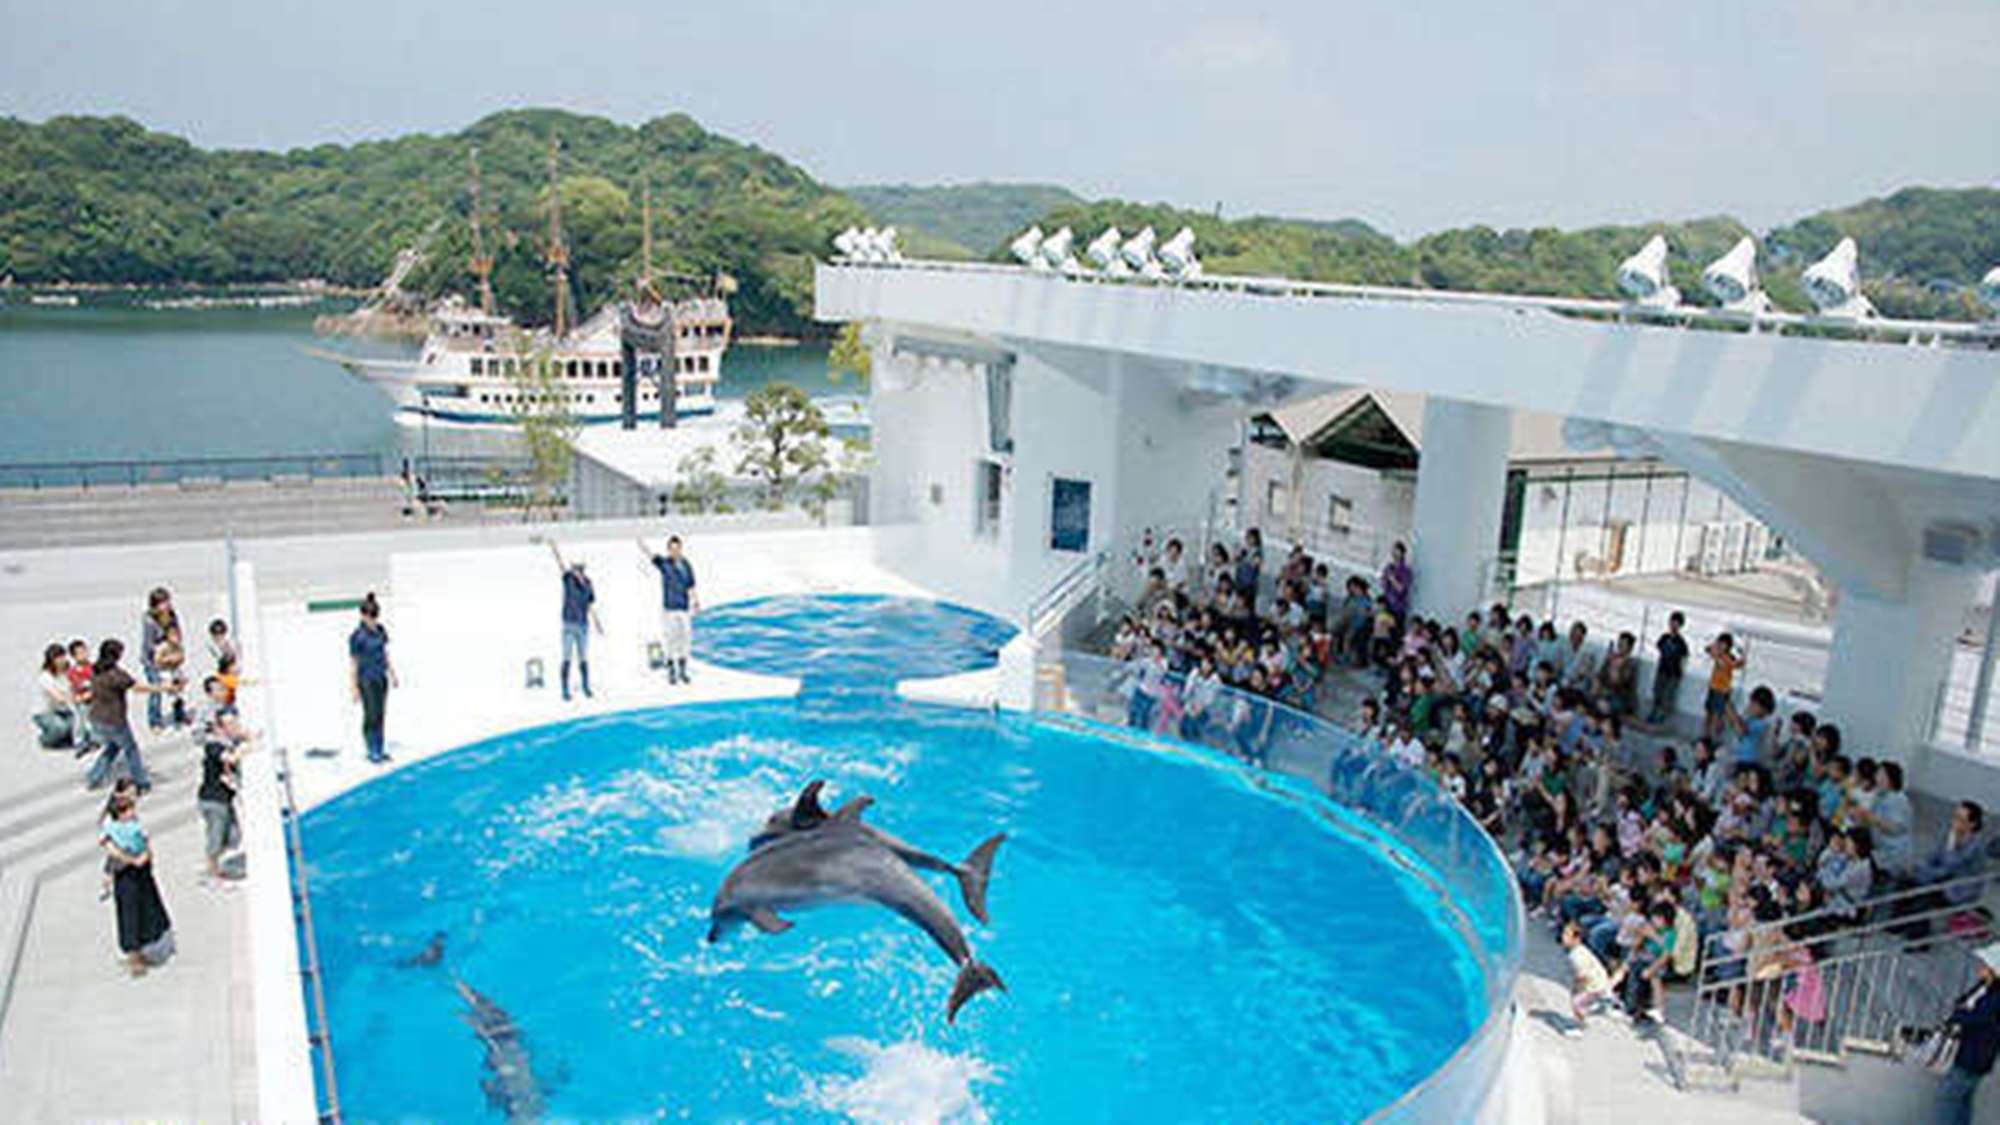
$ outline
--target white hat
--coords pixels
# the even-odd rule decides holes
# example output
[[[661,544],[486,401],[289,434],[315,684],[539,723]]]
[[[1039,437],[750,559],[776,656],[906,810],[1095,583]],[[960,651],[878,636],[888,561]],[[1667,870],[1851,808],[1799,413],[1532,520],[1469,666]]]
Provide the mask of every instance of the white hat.
[[[2000,940],[1983,946],[1974,951],[1974,956],[1990,970],[2000,974]]]

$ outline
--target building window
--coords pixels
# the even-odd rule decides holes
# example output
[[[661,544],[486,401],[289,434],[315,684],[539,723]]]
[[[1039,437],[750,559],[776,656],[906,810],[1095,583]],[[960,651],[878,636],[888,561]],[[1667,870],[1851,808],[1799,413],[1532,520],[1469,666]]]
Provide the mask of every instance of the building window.
[[[470,373],[476,376],[482,374],[483,360],[477,356],[470,359]]]
[[[1353,505],[1351,499],[1333,494],[1329,497],[1328,512],[1328,530],[1333,533],[1345,535],[1351,532],[1352,528]]]
[[[1267,486],[1266,507],[1266,518],[1271,519],[1281,519],[1289,515],[1289,490],[1287,484],[1281,481],[1270,481]]]

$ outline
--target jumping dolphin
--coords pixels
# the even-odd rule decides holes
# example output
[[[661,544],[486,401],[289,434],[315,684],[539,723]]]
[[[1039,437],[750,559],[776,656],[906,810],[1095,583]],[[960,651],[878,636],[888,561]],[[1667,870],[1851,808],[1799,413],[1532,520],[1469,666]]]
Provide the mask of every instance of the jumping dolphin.
[[[510,1122],[540,1121],[546,1115],[546,1103],[542,1087],[530,1067],[526,1045],[510,1015],[490,999],[455,977],[452,983],[469,1008],[463,1017],[485,1047],[485,1066],[492,1073],[480,1083],[491,1105],[504,1112]]]
[[[747,921],[766,934],[783,933],[795,924],[775,913],[781,909],[801,909],[832,902],[873,902],[893,910],[929,935],[960,970],[947,1002],[948,1022],[955,1022],[956,1012],[969,998],[989,988],[1006,989],[996,971],[975,959],[960,927],[942,902],[896,853],[873,838],[854,820],[831,819],[809,830],[787,833],[757,848],[728,874],[713,903],[708,941],[716,942],[728,927]]]
[[[950,874],[958,880],[963,900],[970,913],[982,924],[989,923],[986,898],[994,854],[1007,835],[999,832],[976,847],[962,864],[955,864],[905,842],[892,835],[861,822],[862,813],[874,802],[869,796],[855,797],[829,815],[818,801],[824,780],[810,781],[790,808],[772,813],[762,830],[749,841],[753,851],[794,833],[808,831],[831,822],[853,823],[873,841],[887,848],[910,866]]]

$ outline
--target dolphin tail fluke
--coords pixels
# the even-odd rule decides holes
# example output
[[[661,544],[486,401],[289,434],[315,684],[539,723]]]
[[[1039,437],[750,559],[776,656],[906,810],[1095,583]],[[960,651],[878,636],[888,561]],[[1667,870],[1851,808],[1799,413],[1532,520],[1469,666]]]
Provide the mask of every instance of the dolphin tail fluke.
[[[983,924],[988,922],[986,897],[993,859],[998,848],[1006,838],[1006,833],[1000,833],[980,844],[956,871],[961,885],[962,896],[969,911]]]
[[[998,974],[992,967],[976,960],[969,959],[961,969],[948,1000],[947,1017],[949,1022],[955,1022],[956,1011],[972,997],[990,988],[998,988],[1005,992],[1005,986]]]

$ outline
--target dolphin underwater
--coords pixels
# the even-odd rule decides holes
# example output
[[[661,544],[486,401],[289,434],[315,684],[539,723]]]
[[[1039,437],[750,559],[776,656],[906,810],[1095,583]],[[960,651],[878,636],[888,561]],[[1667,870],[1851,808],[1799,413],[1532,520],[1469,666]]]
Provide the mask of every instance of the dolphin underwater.
[[[492,1073],[480,1083],[491,1105],[503,1111],[510,1122],[540,1121],[547,1112],[545,1094],[530,1066],[526,1044],[509,1014],[490,999],[456,977],[452,983],[469,1008],[463,1017],[485,1047],[485,1066]]]
[[[809,830],[787,832],[757,847],[728,874],[712,905],[708,942],[716,942],[727,929],[747,921],[766,934],[783,933],[795,924],[779,916],[777,910],[806,908],[833,902],[873,902],[894,911],[925,932],[960,969],[947,1001],[948,1023],[967,1000],[985,990],[1006,987],[996,971],[975,958],[959,925],[928,885],[891,849],[863,830],[857,811],[845,819],[831,818]]]
[[[820,804],[819,795],[825,784],[823,780],[810,781],[790,808],[773,812],[762,829],[749,842],[753,851],[794,833],[809,831],[831,822],[852,823],[875,842],[889,849],[909,866],[953,875],[959,882],[962,897],[969,912],[982,924],[990,922],[985,901],[993,858],[1007,833],[996,834],[977,846],[963,863],[955,864],[905,842],[888,833],[861,822],[862,813],[874,802],[869,796],[855,797],[829,815]]]

